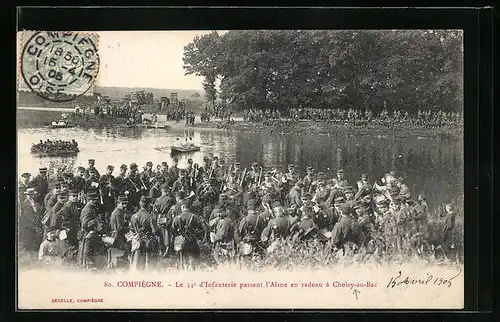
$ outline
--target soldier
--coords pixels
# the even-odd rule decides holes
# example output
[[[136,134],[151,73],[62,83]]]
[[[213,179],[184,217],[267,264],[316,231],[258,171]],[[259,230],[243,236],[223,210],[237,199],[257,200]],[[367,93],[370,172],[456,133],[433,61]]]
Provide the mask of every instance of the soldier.
[[[252,254],[261,254],[263,249],[262,245],[260,243],[260,237],[264,229],[267,225],[267,220],[259,215],[257,208],[257,204],[254,199],[250,199],[247,203],[247,212],[246,216],[242,218],[239,224],[238,229],[238,235],[242,238],[241,241],[239,251],[240,249],[240,255],[245,256]]]
[[[89,159],[88,162],[88,167],[85,171],[85,173],[84,178],[87,179],[89,178],[91,170],[95,171],[98,178],[101,176],[95,167],[95,160],[93,159]]]
[[[128,185],[126,177],[128,166],[124,164],[123,163],[120,167],[120,172],[113,181],[112,183],[113,191],[113,197],[114,195],[117,200],[118,196],[123,196],[127,190]]]
[[[82,210],[80,217],[80,223],[81,225],[79,233],[78,239],[80,242],[86,233],[90,232],[88,225],[89,221],[94,220],[99,221],[99,197],[97,193],[89,193],[86,197],[87,203]]]
[[[19,220],[18,218],[19,240],[20,248],[24,248],[28,250],[37,250],[42,237],[42,233],[40,225],[40,219],[41,205],[35,201],[36,192],[34,188],[27,188],[24,193],[25,197],[23,201],[19,206]]]
[[[239,162],[235,162],[234,167],[232,171],[235,175],[236,181],[240,181],[241,178],[240,178],[243,172],[243,170],[241,168],[241,163]]]
[[[55,226],[59,228],[61,228],[63,219],[61,215],[60,216],[60,211],[68,200],[68,196],[67,192],[62,191],[57,194],[57,200],[55,204],[47,211],[46,216],[48,217],[47,220],[43,220],[43,222],[46,227],[46,228]]]
[[[204,156],[203,159],[204,164],[199,170],[199,174],[200,178],[203,174],[209,175],[211,168],[211,163],[210,159],[206,156]]]
[[[99,191],[102,202],[102,206],[106,217],[104,221],[107,224],[109,221],[109,217],[115,206],[115,202],[114,189],[115,191],[113,184],[115,180],[114,176],[112,174],[114,170],[114,166],[108,165],[106,169],[106,173],[100,177],[99,182]]]
[[[111,236],[115,239],[113,246],[108,249],[108,268],[115,268],[125,261],[129,252],[127,244],[127,240],[125,236],[129,229],[128,223],[129,219],[127,215],[127,210],[128,198],[122,195],[117,198],[117,203],[116,207],[111,214],[109,223],[110,227]],[[123,255],[119,256],[115,255],[122,253],[123,251]]]
[[[68,200],[59,211],[61,223],[60,227],[64,230],[67,237],[67,242],[69,247],[73,247],[76,249],[78,246],[77,234],[80,227],[80,214],[82,209],[82,205],[78,202],[79,195],[79,191],[75,189],[69,190],[69,195]]]
[[[85,183],[84,190],[85,194],[94,193],[100,195],[99,182],[99,175],[97,171],[93,169],[89,169],[88,172],[88,177],[85,181]]]
[[[211,242],[214,243],[215,249],[214,255],[215,259],[218,263],[233,259],[236,254],[237,232],[236,226],[232,219],[228,215],[228,211],[221,211],[218,213],[219,219],[215,227],[215,232],[210,234],[211,238]]]
[[[300,179],[298,173],[295,172],[296,168],[294,164],[289,164],[288,167],[288,172],[283,175],[282,180],[283,183],[288,183],[290,187],[292,186]]]
[[[169,210],[175,205],[176,201],[173,197],[168,186],[169,185],[165,183],[161,185],[161,196],[157,198],[153,206],[153,214],[157,217],[158,221],[158,226],[160,234],[160,252],[163,258],[167,255],[170,250],[170,232],[171,224],[173,217],[169,216],[175,213],[175,215],[180,214],[180,208],[177,214],[174,209],[172,213],[169,213]]]
[[[245,180],[245,185],[250,191],[257,184],[260,176],[261,170],[258,163],[254,162],[251,166],[251,170],[247,172]]]
[[[334,188],[344,189],[345,187],[349,185],[348,181],[345,178],[343,169],[338,169],[337,172],[337,176],[335,180],[334,181]]]
[[[179,178],[179,172],[178,163],[179,161],[177,156],[174,156],[173,159],[173,163],[169,170],[170,178],[171,181],[174,182]]]
[[[273,208],[273,212],[276,217],[270,220],[267,226],[262,232],[261,237],[261,241],[265,243],[272,242],[278,239],[284,239],[288,237],[290,232],[289,230],[291,226],[288,216],[285,212],[280,210],[281,205],[278,201],[272,204]]]
[[[332,231],[332,237],[331,242],[334,247],[338,249],[342,249],[344,256],[346,252],[345,247],[347,243],[353,243],[358,246],[360,242],[360,237],[359,230],[357,224],[354,220],[350,214],[351,210],[349,206],[345,203],[340,206],[340,219],[335,225]]]
[[[74,175],[72,180],[71,187],[80,191],[81,193],[84,189],[85,185],[84,173],[85,175],[85,168],[80,166],[78,167],[77,168],[76,172]]]
[[[222,193],[226,194],[227,196],[235,201],[239,202],[239,198],[240,198],[243,192],[241,187],[240,187],[236,181],[236,177],[235,173],[230,173],[228,178],[228,182],[224,185],[222,189]]]
[[[172,193],[177,193],[178,191],[182,191],[187,192],[185,193],[189,195],[191,193],[191,189],[189,183],[187,179],[187,174],[185,169],[181,169],[178,173],[179,173],[179,177],[178,178],[174,183],[172,187]]]
[[[178,252],[181,266],[184,266],[184,260],[188,260],[188,265],[192,265],[195,259],[199,258],[200,252],[198,240],[206,239],[208,233],[208,229],[200,217],[194,214],[190,210],[191,202],[188,198],[181,201],[181,214],[174,217],[172,223],[172,232],[174,251]],[[204,233],[202,238],[201,232]]]
[[[155,265],[156,263],[158,247],[158,243],[155,235],[157,230],[157,219],[153,214],[148,211],[150,202],[149,198],[142,196],[139,203],[140,207],[139,211],[132,215],[130,222],[130,229],[133,234],[131,252],[132,252],[131,267],[132,270],[143,269],[148,268]]]
[[[155,179],[153,186],[150,189],[149,193],[148,194],[148,198],[152,199],[151,200],[151,203],[154,204],[156,200],[156,199],[160,197],[162,193],[160,188],[164,181],[163,177],[159,177],[156,181]]]
[[[443,239],[441,245],[446,256],[449,258],[455,255],[456,251],[455,250],[454,236],[455,232],[455,227],[456,215],[453,208],[452,204],[446,204],[445,209],[446,215],[445,222],[442,233]]]
[[[303,186],[302,181],[298,180],[295,184],[291,189],[288,195],[287,199],[290,207],[294,209],[299,209],[302,204],[301,197],[303,189],[304,190]]]
[[[166,161],[162,161],[160,170],[159,170],[161,174],[164,178],[166,183],[170,185],[170,177],[168,164]]]
[[[139,176],[137,172],[138,167],[136,163],[132,163],[129,167],[130,168],[130,172],[126,179],[127,185],[128,196],[129,204],[128,204],[130,212],[137,212],[139,205],[139,200],[145,188],[141,182]]]
[[[358,190],[355,196],[355,199],[363,198],[365,196],[369,194],[371,194],[372,188],[372,186],[370,182],[369,183],[369,178],[367,174],[362,174],[361,176],[361,180],[357,182],[357,188]]]
[[[86,224],[86,229],[80,240],[79,244],[77,261],[79,265],[85,268],[90,269],[96,269],[102,267],[102,264],[99,260],[99,256],[103,254],[105,249],[105,245],[99,233],[99,221],[95,219],[91,219]],[[94,196],[98,199],[97,195]]]
[[[25,190],[30,187],[30,182],[31,174],[26,172],[21,175],[21,178],[23,178],[19,181],[18,186],[18,203],[21,204],[24,199],[25,195],[24,194]]]
[[[58,258],[61,252],[60,243],[58,236],[58,227],[53,226],[48,228],[46,237],[40,245],[38,253],[38,259],[41,261],[48,261],[52,259]]]
[[[56,182],[53,189],[47,193],[44,199],[44,205],[46,210],[51,209],[57,201],[57,194],[60,192],[61,188],[61,184],[60,182]]]
[[[315,180],[316,182],[316,177],[314,173],[314,170],[312,166],[308,166],[306,170],[307,172],[306,176],[302,179],[302,182],[304,191],[312,192],[310,189],[311,185]]]
[[[303,207],[302,214],[300,221],[296,222],[291,226],[290,231],[293,236],[293,241],[298,242],[312,239],[318,236],[319,228],[311,217],[313,216],[314,212],[313,207],[308,205]]]
[[[141,181],[146,187],[148,191],[150,191],[149,190],[153,184],[153,181],[155,177],[153,171],[152,172],[153,163],[150,161],[149,160],[146,164],[146,168],[145,166],[143,173],[142,171],[139,176]]]
[[[31,185],[37,193],[35,197],[35,200],[38,204],[43,205],[45,196],[48,192],[48,188],[49,186],[47,176],[47,171],[48,171],[46,167],[43,167],[39,168],[39,173],[40,174],[33,178],[32,182],[31,180]]]

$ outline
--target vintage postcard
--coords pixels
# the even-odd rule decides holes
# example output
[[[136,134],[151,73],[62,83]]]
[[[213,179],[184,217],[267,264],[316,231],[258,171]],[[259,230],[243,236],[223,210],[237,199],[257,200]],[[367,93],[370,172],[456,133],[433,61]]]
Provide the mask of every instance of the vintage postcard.
[[[17,193],[17,309],[331,309],[427,308],[460,309],[464,307],[464,218],[464,214],[463,85],[463,32],[459,30],[299,30],[59,31],[23,30],[18,32],[17,81],[18,188]]]

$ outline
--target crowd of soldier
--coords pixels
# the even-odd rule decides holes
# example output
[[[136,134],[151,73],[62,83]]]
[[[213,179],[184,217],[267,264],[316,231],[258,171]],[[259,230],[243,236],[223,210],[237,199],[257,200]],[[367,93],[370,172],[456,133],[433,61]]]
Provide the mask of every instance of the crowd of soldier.
[[[108,165],[103,176],[96,170],[94,160],[89,160],[89,168],[78,167],[75,173],[66,173],[50,183],[53,187],[50,191],[46,168],[41,168],[39,175],[32,179],[29,173],[22,174],[23,181],[19,183],[19,243],[24,248],[39,251],[39,258],[63,257],[88,268],[100,267],[141,269],[156,266],[159,257],[175,256],[181,265],[186,262],[193,263],[200,258],[200,243],[210,243],[215,261],[251,260],[265,257],[276,242],[288,240],[298,247],[307,247],[309,241],[314,240],[321,242],[332,251],[351,249],[383,253],[408,251],[429,252],[431,244],[439,247],[445,256],[452,256],[454,247],[455,213],[451,205],[447,205],[443,228],[438,237],[431,236],[427,230],[429,210],[423,194],[413,199],[404,181],[393,172],[385,174],[381,180],[372,184],[364,173],[353,188],[346,179],[342,169],[338,169],[336,178],[330,179],[322,172],[316,173],[312,167],[308,167],[305,176],[299,174],[294,165],[289,165],[287,172],[281,173],[275,169],[267,172],[255,162],[248,171],[238,163],[227,166],[222,159],[205,157],[203,165],[199,166],[189,159],[186,169],[179,168],[177,158],[170,166],[164,161],[153,170],[153,163],[149,161],[140,173],[137,164],[121,165],[117,177],[113,176],[114,166]],[[96,259],[105,256],[105,266]]]
[[[49,139],[44,141],[40,140],[40,142],[32,145],[31,150],[32,153],[42,153],[63,152],[79,152],[78,143],[74,139],[70,141],[57,140],[53,141]]]

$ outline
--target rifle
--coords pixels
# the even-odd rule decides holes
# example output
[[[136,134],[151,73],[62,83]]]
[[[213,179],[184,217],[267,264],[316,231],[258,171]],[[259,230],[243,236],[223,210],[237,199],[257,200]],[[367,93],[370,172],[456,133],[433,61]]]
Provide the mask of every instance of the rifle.
[[[225,174],[222,180],[221,185],[219,190],[222,191],[223,187],[225,181],[227,181],[230,171],[231,172],[233,165],[231,165],[227,172]]]
[[[246,167],[242,173],[241,178],[239,184],[241,188],[243,185],[244,179],[246,175],[247,169]]]
[[[134,182],[132,182],[134,181],[129,178],[131,177],[127,177],[127,178],[132,184],[136,190],[136,193],[140,191],[141,189],[140,190]]]
[[[263,167],[260,167],[259,177],[258,178],[258,183],[257,181],[258,185],[259,186],[260,186],[262,173],[263,169]]]

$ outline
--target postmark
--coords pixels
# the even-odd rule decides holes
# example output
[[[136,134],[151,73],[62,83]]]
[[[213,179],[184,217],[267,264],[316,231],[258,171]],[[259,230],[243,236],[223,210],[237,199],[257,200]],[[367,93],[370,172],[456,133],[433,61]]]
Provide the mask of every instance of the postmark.
[[[99,71],[98,38],[97,34],[74,32],[52,32],[40,31],[33,34],[23,46],[20,65],[22,77],[27,87],[38,95],[48,100],[59,102],[71,101],[88,92],[93,86]]]

